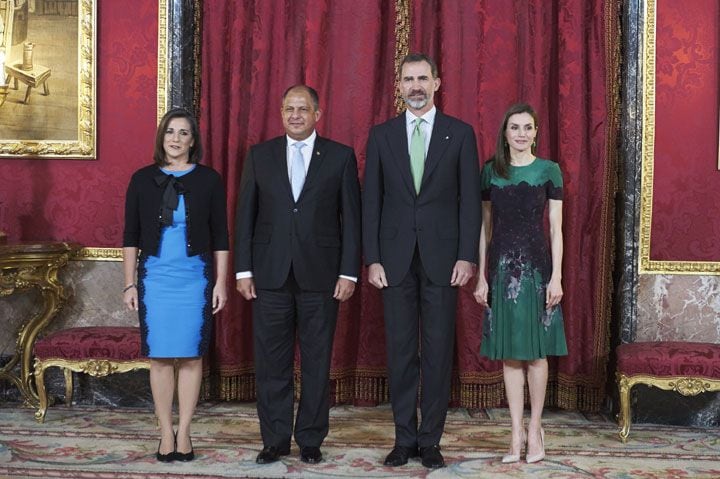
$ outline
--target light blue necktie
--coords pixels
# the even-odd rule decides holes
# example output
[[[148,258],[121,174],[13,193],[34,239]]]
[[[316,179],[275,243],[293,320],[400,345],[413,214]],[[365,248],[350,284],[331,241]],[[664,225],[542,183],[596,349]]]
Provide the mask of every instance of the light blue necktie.
[[[294,150],[292,154],[291,175],[291,184],[293,196],[296,202],[301,192],[305,181],[306,174],[304,158],[302,154],[302,148],[307,145],[302,142],[298,142],[292,145]]]

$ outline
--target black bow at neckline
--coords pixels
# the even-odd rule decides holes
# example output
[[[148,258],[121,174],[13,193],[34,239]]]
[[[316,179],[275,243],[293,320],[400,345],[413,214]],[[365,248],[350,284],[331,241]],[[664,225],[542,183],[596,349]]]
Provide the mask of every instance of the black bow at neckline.
[[[165,226],[169,226],[173,224],[173,212],[177,209],[179,200],[177,196],[185,193],[185,189],[181,181],[180,181],[173,175],[160,174],[154,177],[154,180],[159,187],[164,189],[162,198],[161,213],[161,225]]]

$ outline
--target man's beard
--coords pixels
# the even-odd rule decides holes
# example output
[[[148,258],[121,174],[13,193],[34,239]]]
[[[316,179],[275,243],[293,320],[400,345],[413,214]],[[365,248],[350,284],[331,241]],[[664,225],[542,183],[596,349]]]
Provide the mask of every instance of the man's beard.
[[[428,95],[423,91],[416,90],[411,92],[408,96],[403,99],[411,108],[416,110],[424,108],[428,104],[429,100]],[[416,99],[410,98],[410,96],[418,94],[419,92],[424,96],[420,99]]]

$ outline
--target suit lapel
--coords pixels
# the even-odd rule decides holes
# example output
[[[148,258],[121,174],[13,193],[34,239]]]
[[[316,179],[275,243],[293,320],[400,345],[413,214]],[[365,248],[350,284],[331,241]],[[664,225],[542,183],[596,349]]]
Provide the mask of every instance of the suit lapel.
[[[406,114],[403,112],[391,122],[387,142],[406,185],[413,195],[416,195],[412,174],[410,167],[410,160],[408,148],[406,121]]]
[[[287,140],[284,134],[283,136],[277,138],[272,147],[272,160],[275,171],[279,172],[279,182],[292,202],[293,200],[292,189],[288,175],[287,156]]]
[[[445,115],[438,110],[436,114],[426,160],[421,187],[425,184],[432,173],[439,163],[452,139],[452,135],[449,128],[450,123]]]
[[[316,137],[310,163],[303,188],[298,199],[300,201],[308,188],[319,175],[321,170],[321,166],[326,156],[327,148],[327,141],[319,136]]]

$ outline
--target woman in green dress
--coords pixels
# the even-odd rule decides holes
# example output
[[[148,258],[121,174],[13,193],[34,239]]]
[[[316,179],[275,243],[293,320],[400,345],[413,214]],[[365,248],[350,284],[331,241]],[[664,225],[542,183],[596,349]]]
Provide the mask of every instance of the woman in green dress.
[[[527,442],[526,461],[530,463],[544,459],[544,434],[541,424],[548,374],[547,355],[567,355],[562,312],[559,304],[563,295],[561,283],[563,246],[562,233],[562,178],[558,163],[535,157],[536,136],[538,128],[537,115],[528,104],[516,104],[507,111],[498,135],[496,153],[482,170],[481,178],[483,219],[479,247],[479,275],[474,297],[485,309],[481,354],[489,358],[502,360],[504,384],[512,422],[512,438],[509,452],[501,460],[505,463],[518,462]],[[530,396],[531,416],[526,432],[523,425],[525,368]],[[544,224],[546,205],[549,219],[549,249]]]

